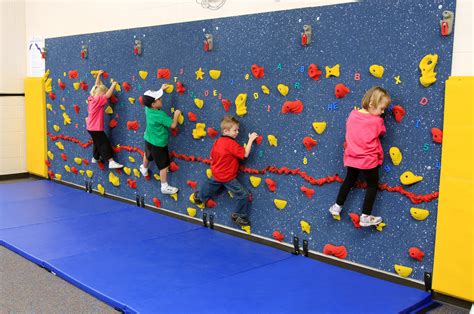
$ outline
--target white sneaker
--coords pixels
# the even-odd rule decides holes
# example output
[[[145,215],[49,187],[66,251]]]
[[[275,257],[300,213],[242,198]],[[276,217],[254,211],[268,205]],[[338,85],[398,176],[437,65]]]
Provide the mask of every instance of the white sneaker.
[[[139,168],[140,171],[143,176],[146,177],[148,176],[148,168],[145,168],[142,163]]]
[[[368,215],[362,214],[360,217],[360,226],[364,227],[377,225],[381,223],[382,222],[382,218],[377,216]]]
[[[92,163],[96,163],[100,160],[98,160],[93,157],[92,157],[91,161]]]
[[[174,194],[178,192],[179,191],[178,188],[170,186],[169,184],[167,187],[161,187],[161,193],[164,194]]]
[[[332,205],[329,209],[329,212],[333,215],[340,215],[341,210],[342,212],[342,207],[335,203],[336,204]]]
[[[121,168],[124,166],[120,164],[113,160],[112,160],[110,161],[109,162],[109,169],[116,169]]]

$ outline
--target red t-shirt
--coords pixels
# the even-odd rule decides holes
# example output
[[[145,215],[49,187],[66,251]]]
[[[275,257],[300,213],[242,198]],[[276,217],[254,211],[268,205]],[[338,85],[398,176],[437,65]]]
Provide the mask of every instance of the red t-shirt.
[[[108,100],[104,94],[99,96],[88,96],[88,111],[87,126],[87,130],[92,131],[104,131],[104,112],[103,107],[107,104]]]
[[[214,180],[221,182],[229,182],[237,177],[240,160],[245,159],[245,149],[233,138],[226,136],[222,136],[214,142],[210,155],[212,160],[211,164],[211,168]]]
[[[347,146],[344,152],[344,165],[360,169],[371,169],[382,164],[384,156],[382,146],[379,137],[384,135],[387,132],[382,118],[377,116],[366,113],[362,113],[357,110],[352,110],[346,123],[346,140]]]

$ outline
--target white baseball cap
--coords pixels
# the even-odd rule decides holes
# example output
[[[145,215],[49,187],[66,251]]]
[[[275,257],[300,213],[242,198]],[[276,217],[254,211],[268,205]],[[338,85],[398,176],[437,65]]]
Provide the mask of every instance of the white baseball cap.
[[[144,105],[148,107],[156,100],[161,98],[163,95],[163,91],[164,90],[160,89],[156,91],[148,90],[144,93],[143,102],[144,100]]]

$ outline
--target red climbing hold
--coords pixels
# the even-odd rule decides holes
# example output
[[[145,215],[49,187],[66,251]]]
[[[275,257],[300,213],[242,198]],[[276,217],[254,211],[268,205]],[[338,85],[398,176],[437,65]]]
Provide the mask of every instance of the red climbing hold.
[[[305,136],[303,140],[303,145],[306,147],[307,151],[311,151],[312,148],[318,144],[315,140],[308,136]]]
[[[432,128],[431,131],[432,136],[432,140],[437,143],[442,144],[443,135],[443,131],[441,129],[437,128]]]
[[[262,143],[263,137],[262,135],[259,135],[256,139],[255,141],[257,145],[260,145]]]
[[[218,204],[212,199],[208,199],[208,200],[205,205],[205,207],[210,208],[212,208],[216,206]]]
[[[412,247],[409,249],[409,253],[410,257],[419,261],[422,261],[424,256],[425,255],[423,251],[416,247]]]
[[[251,68],[251,71],[254,77],[258,79],[264,77],[264,67],[258,66],[257,64],[253,64]]]
[[[335,88],[334,93],[336,97],[337,98],[339,99],[345,97],[350,91],[350,89],[342,83],[340,83],[335,86]]]
[[[349,213],[349,215],[353,224],[355,228],[361,228],[360,223],[360,219],[359,215],[358,215],[355,213]]]
[[[274,239],[280,242],[282,242],[284,240],[284,236],[280,231],[276,230],[275,230],[272,235]]]
[[[162,68],[164,69],[158,69],[157,72],[157,78],[167,79],[167,80],[169,79],[171,74],[170,73],[170,69],[166,68]]]
[[[104,79],[108,79],[109,77],[109,76],[108,72],[104,71],[102,74],[102,76]]]
[[[49,167],[50,169],[51,163],[49,160],[45,160],[45,165],[46,165],[48,169]]]
[[[155,197],[153,199],[153,203],[154,203],[156,207],[160,208],[161,207],[161,203],[159,199]]]
[[[123,82],[122,85],[122,86],[126,92],[129,92],[131,90],[132,86],[127,82]]]
[[[223,100],[221,101],[224,108],[226,112],[228,112],[232,104],[229,100],[225,99],[221,99]]]
[[[170,163],[169,169],[171,172],[175,172],[179,170],[179,167],[174,161]]]
[[[270,192],[275,192],[276,190],[277,185],[275,181],[269,178],[267,178],[266,177],[265,182]]]
[[[301,42],[302,46],[306,46],[307,44],[307,35],[304,33],[302,33],[301,36]]]
[[[83,157],[82,162],[83,164],[87,166],[89,165],[89,160],[84,158]]]
[[[102,161],[98,161],[97,164],[100,169],[103,170],[105,169],[105,166],[103,162]]]
[[[285,101],[282,107],[281,112],[284,114],[292,113],[297,114],[301,113],[303,111],[304,107],[304,106],[301,100],[298,100],[294,101]]]
[[[211,127],[209,127],[207,131],[207,133],[210,137],[214,139],[219,133],[213,128]]]
[[[77,104],[74,104],[73,106],[74,110],[76,113],[77,114],[79,114],[80,108]]]
[[[69,78],[72,79],[76,79],[78,76],[78,71],[76,70],[70,70],[68,73]]]
[[[53,100],[57,99],[56,98],[56,97],[55,93],[51,92],[49,92],[49,94],[48,94],[50,99]]]
[[[48,173],[48,175],[50,179],[54,179],[55,177],[55,175],[53,171],[51,170],[49,170]]]
[[[139,99],[139,103],[142,105],[144,105],[143,98],[143,96],[140,96]]]
[[[178,135],[179,131],[179,129],[177,128],[171,128],[171,133],[172,137],[176,137]]]
[[[315,190],[314,189],[303,186],[300,188],[301,192],[303,192],[307,198],[311,199],[313,196],[315,192]]]
[[[114,95],[112,94],[110,98],[109,99],[110,103],[115,104],[119,103],[118,102],[118,98]]]
[[[114,118],[110,120],[109,124],[109,128],[113,129],[114,128],[116,127],[118,123],[117,120],[115,120]]]
[[[67,161],[67,155],[65,153],[61,153],[61,158],[65,161]]]
[[[396,121],[396,122],[400,123],[405,115],[406,113],[405,109],[401,106],[400,105],[396,105],[392,108],[392,112],[394,117]]]
[[[327,255],[331,255],[341,259],[345,259],[347,256],[347,250],[345,246],[335,246],[331,244],[326,244],[323,249],[323,253]]]
[[[134,180],[130,178],[127,179],[127,184],[130,188],[135,189],[137,188],[137,184],[136,180]]]
[[[80,81],[80,88],[84,91],[88,91],[88,84],[86,82],[82,81]]]
[[[176,84],[176,91],[180,94],[182,95],[186,90],[186,89],[182,83],[178,81]]]
[[[72,173],[77,174],[78,173],[78,169],[74,166],[72,167],[70,168],[72,169],[70,169]]]
[[[194,190],[197,188],[197,183],[196,181],[188,180],[187,180],[186,184],[189,186]]]
[[[59,80],[58,84],[62,91],[63,90],[64,90],[66,86],[66,84],[64,82],[60,81]]]
[[[308,76],[314,80],[319,80],[320,76],[322,75],[322,71],[318,69],[317,65],[315,64],[310,64],[309,68],[308,69]]]
[[[197,120],[197,115],[192,112],[188,112],[188,117],[189,121],[194,122],[198,121]]]
[[[127,126],[128,130],[135,130],[135,131],[139,129],[139,122],[136,120],[132,121],[127,121]]]

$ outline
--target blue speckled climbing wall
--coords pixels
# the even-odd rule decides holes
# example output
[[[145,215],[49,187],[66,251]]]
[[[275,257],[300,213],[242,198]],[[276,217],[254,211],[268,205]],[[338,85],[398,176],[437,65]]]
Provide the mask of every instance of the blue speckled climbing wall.
[[[73,83],[84,81],[91,87],[95,82],[91,70],[104,69],[117,81],[130,83],[133,89],[114,93],[118,98],[111,115],[106,115],[106,126],[113,117],[119,124],[108,132],[114,145],[144,148],[143,135],[145,123],[144,109],[137,99],[146,89],[157,89],[164,83],[182,82],[188,88],[182,96],[174,92],[164,96],[164,108],[168,113],[171,107],[182,109],[186,118],[177,135],[170,140],[170,149],[180,154],[208,157],[213,140],[208,136],[198,140],[193,139],[192,131],[196,124],[188,120],[187,113],[191,111],[197,115],[198,121],[218,130],[220,120],[225,113],[220,97],[234,101],[238,94],[247,92],[247,115],[241,119],[241,131],[238,140],[243,144],[249,131],[256,131],[265,138],[260,145],[255,145],[245,167],[262,170],[269,166],[297,168],[314,178],[345,174],[342,159],[346,117],[354,106],[358,106],[365,90],[379,84],[390,91],[393,102],[405,108],[407,114],[399,124],[390,113],[385,119],[387,134],[382,141],[386,158],[381,169],[381,182],[395,188],[393,192],[379,191],[373,213],[383,216],[387,225],[381,233],[373,228],[355,228],[348,214],[352,212],[359,214],[365,190],[355,188],[349,196],[340,221],[333,220],[327,210],[334,202],[341,183],[335,182],[313,186],[299,175],[268,173],[257,175],[263,179],[270,178],[277,182],[277,192],[269,192],[264,181],[256,189],[250,185],[249,174],[242,173],[239,177],[253,194],[251,233],[271,238],[275,229],[280,231],[290,243],[293,235],[309,240],[309,249],[321,252],[325,244],[344,245],[348,253],[347,260],[393,273],[395,263],[413,268],[411,278],[422,280],[424,271],[432,271],[437,203],[435,194],[438,190],[441,147],[431,139],[431,127],[443,128],[444,83],[450,74],[453,42],[453,36],[440,36],[439,22],[443,10],[455,11],[455,0],[401,1],[374,1],[243,16],[66,37],[46,39],[47,64],[57,99],[46,101],[53,106],[47,117],[49,134],[73,137],[84,143],[90,140],[85,128],[87,90],[75,90]],[[145,195],[146,204],[152,204],[152,197],[159,198],[163,207],[186,215],[192,188],[185,184],[187,180],[203,182],[207,167],[204,163],[173,159],[180,169],[170,175],[170,182],[180,188],[178,201],[160,194],[158,180],[117,173],[121,183],[117,188],[108,182],[109,170],[101,171],[97,165],[75,164],[74,157],[91,160],[93,150],[64,139],[49,137],[48,148],[55,155],[49,170],[62,176],[62,180],[82,185],[87,180],[104,186],[106,193],[134,199],[136,194]],[[437,82],[425,89],[419,82],[419,61],[429,53],[438,53]],[[232,226],[229,216],[234,204],[226,192],[214,198],[218,206],[206,210],[214,214],[217,223]],[[137,152],[122,150],[116,154],[116,159],[131,169],[138,169],[142,158]],[[283,101],[297,99],[304,103],[302,114],[281,114]],[[407,170],[424,177],[423,181],[400,189],[400,175]],[[302,47],[300,36],[304,24],[310,24],[313,30],[312,43],[307,47]],[[393,146],[400,148],[404,158],[399,166],[393,166],[388,151]],[[411,207],[428,209],[430,213],[427,219],[418,222],[410,214]],[[335,99],[334,90],[337,83],[343,83],[352,90],[345,98]],[[207,53],[203,50],[204,33],[213,33],[215,50]],[[313,80],[306,74],[310,63],[317,64],[323,73],[319,80]],[[408,257],[409,247],[417,247],[424,251],[426,257],[421,262]],[[251,73],[252,63],[265,67],[265,77],[256,80]],[[434,200],[413,204],[408,195],[434,195]],[[340,76],[326,78],[324,68],[340,64]],[[385,69],[382,79],[368,73],[372,64],[382,65]],[[93,178],[65,171],[65,165],[81,170],[93,170]],[[312,128],[313,121],[324,121],[328,124],[324,133],[318,135]],[[168,68],[172,71],[170,80],[156,78],[158,68]],[[134,37],[141,39],[143,48],[142,56],[133,55]],[[319,143],[309,152],[302,143],[307,135]],[[272,204],[275,198],[287,200],[287,207],[280,211]],[[289,94],[284,97],[276,90],[279,83],[289,85]],[[310,200],[299,190],[303,186],[315,189],[314,195]],[[306,220],[312,227],[309,235],[301,231],[300,220]],[[127,130],[127,121],[137,120],[140,126],[137,131]],[[271,147],[266,139],[271,133],[278,138],[278,147]],[[212,80],[208,72],[213,69],[222,70],[219,80]],[[203,108],[198,110],[193,101],[193,96],[205,101]],[[81,59],[81,47],[88,45],[88,58]],[[137,181],[137,189],[132,189],[126,184],[129,178]],[[68,114],[73,123],[64,126],[63,112]],[[203,80],[197,80],[195,73],[200,67],[204,72]],[[67,73],[77,69],[79,77],[71,80]],[[261,85],[269,86],[270,94],[262,94]],[[148,76],[144,81],[137,73],[148,70]],[[65,83],[65,90],[59,88],[58,79]],[[80,107],[79,114],[73,110],[75,103]],[[67,154],[67,161],[61,160],[61,153]],[[64,145],[64,152],[57,145],[58,141]],[[136,98],[135,104],[130,103],[129,97]],[[229,111],[235,113],[235,104]],[[402,82],[397,84],[396,75]]]

